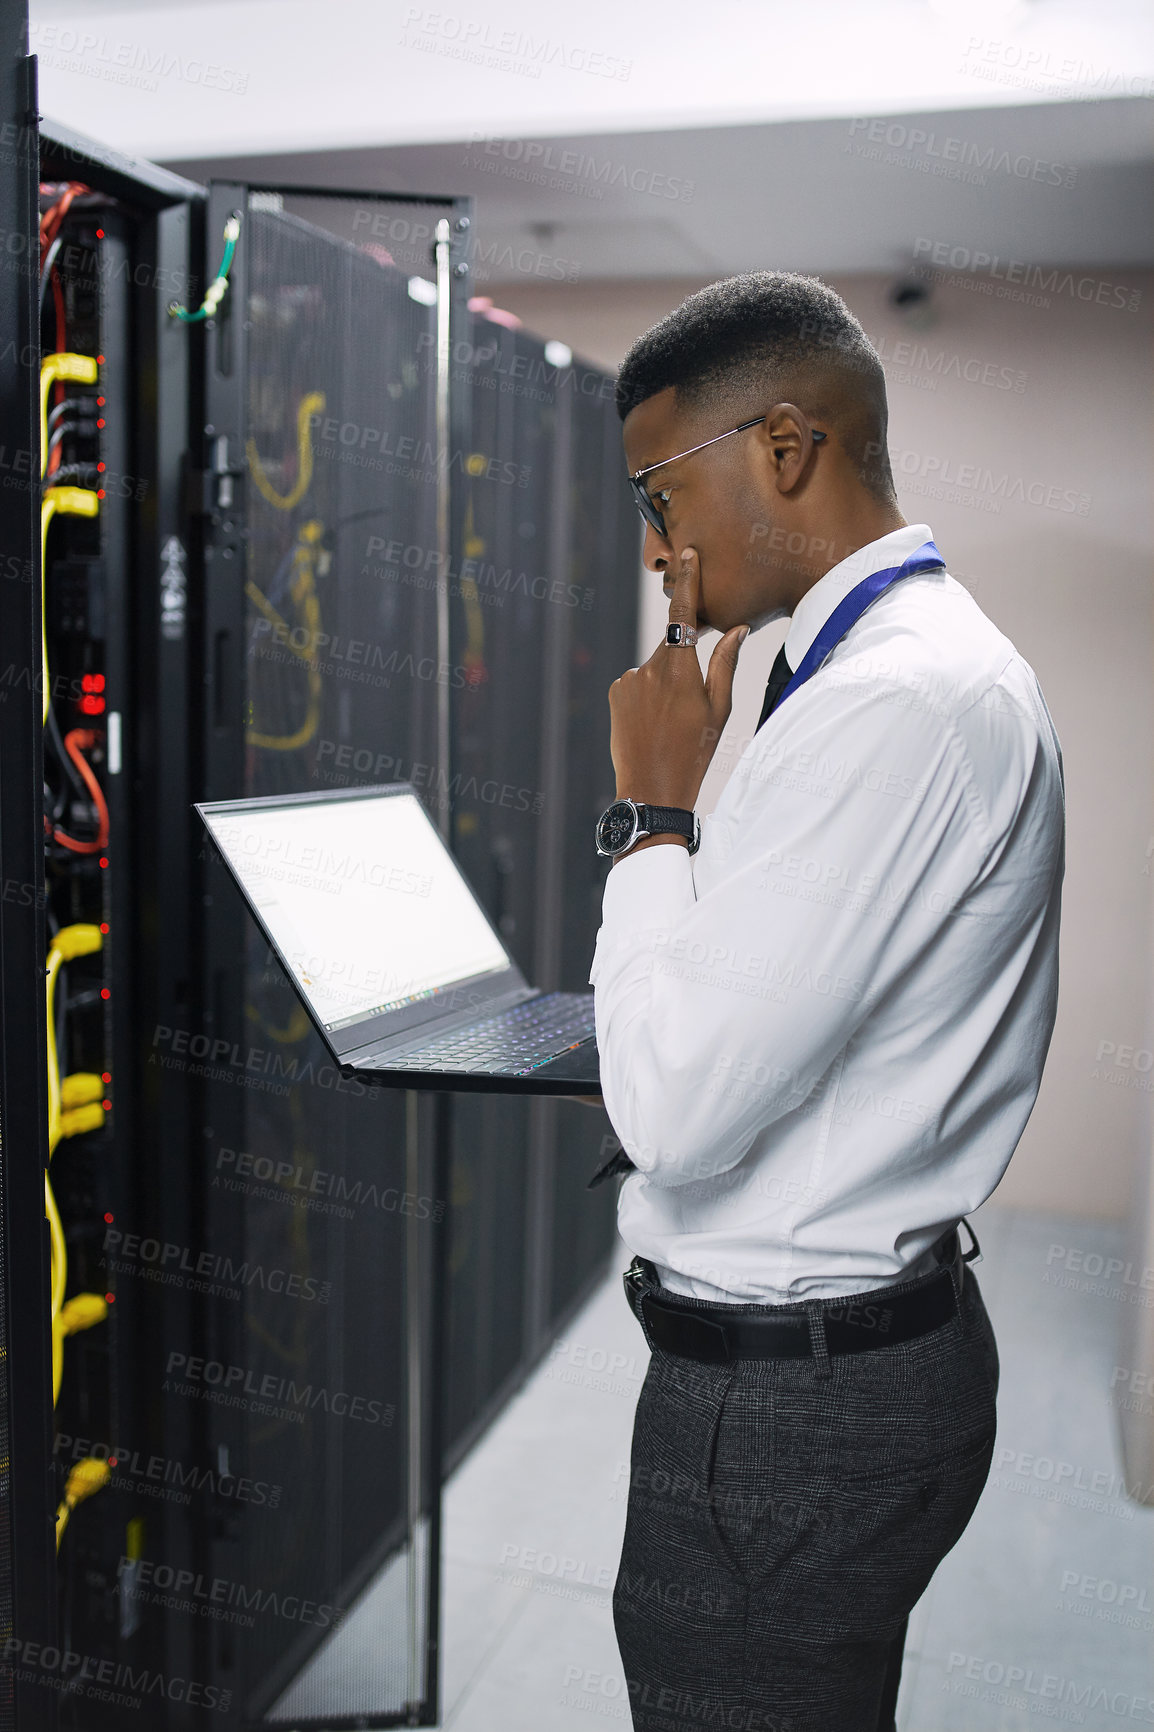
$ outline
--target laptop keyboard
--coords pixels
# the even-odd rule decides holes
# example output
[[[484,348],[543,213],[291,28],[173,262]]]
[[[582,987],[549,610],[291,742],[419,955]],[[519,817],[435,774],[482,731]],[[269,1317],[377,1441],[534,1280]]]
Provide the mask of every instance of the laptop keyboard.
[[[514,1076],[526,1075],[595,1035],[593,1003],[591,995],[556,993],[528,1001],[413,1047],[412,1055],[394,1052],[378,1068],[420,1072],[448,1070]]]

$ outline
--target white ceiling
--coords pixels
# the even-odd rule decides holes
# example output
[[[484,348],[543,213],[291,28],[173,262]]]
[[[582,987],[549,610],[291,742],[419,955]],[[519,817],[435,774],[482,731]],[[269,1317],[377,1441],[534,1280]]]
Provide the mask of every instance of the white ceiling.
[[[355,188],[466,193],[477,199],[478,278],[498,283],[535,269],[542,280],[715,275],[768,265],[825,272],[902,269],[930,241],[1032,262],[1143,264],[1153,262],[1154,8],[1147,0],[906,0],[665,0],[653,7],[612,0],[502,0],[499,12],[462,0],[455,12],[413,0],[122,0],[115,11],[94,0],[33,0],[31,45],[40,58],[41,110],[78,131],[203,179],[213,174]]]
[[[211,6],[200,0],[31,0],[32,46],[40,57],[44,111],[127,152],[160,159],[255,151],[314,150],[455,139],[479,134],[599,134],[909,111],[1017,106],[1041,101],[1154,93],[1154,10],[1147,0],[807,0],[662,0],[653,5],[609,0],[500,0],[497,6],[466,0],[234,0]]]
[[[1149,102],[1135,100],[903,116],[872,125],[899,146],[870,142],[871,124],[859,118],[664,132],[508,140],[169,162],[195,180],[213,175],[361,189],[467,193],[477,200],[476,274],[481,282],[538,281],[711,276],[766,267],[826,272],[901,271],[927,255],[927,242],[1033,263],[1140,265],[1154,262],[1154,211]],[[982,183],[948,179],[932,171],[957,166]]]

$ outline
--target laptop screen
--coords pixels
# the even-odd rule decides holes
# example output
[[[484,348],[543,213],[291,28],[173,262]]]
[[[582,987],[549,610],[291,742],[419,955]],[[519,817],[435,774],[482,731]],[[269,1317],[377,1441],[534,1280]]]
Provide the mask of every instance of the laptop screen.
[[[254,904],[319,1023],[330,1031],[416,1003],[455,982],[509,969],[511,961],[415,794],[405,792],[202,811],[215,841]]]

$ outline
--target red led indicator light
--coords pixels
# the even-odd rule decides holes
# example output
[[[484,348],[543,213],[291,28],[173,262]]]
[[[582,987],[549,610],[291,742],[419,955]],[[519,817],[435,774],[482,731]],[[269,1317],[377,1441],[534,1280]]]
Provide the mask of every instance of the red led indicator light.
[[[87,692],[102,692],[105,688],[105,676],[100,673],[86,673],[81,676],[82,691]]]
[[[101,696],[90,693],[82,696],[78,701],[78,707],[81,713],[88,715],[97,715],[103,713],[106,707],[105,699]]]
[[[102,934],[107,935],[110,929],[108,922],[101,922],[99,928]],[[104,1080],[109,1080],[106,1076]]]
[[[103,1072],[101,1077],[102,1083],[107,1086],[111,1081],[111,1073]]]
[[[101,856],[99,860],[99,865],[102,869],[107,867],[109,862],[107,856]]]
[[[103,988],[101,991],[101,996],[103,1000],[109,1000],[111,995],[109,988]]]
[[[105,419],[102,417],[98,417],[96,424],[99,429],[103,429],[105,425]]]
[[[103,461],[99,461],[96,466],[98,473],[104,473],[106,466]]]
[[[114,1214],[107,1210],[104,1214],[103,1218],[106,1224],[111,1224],[114,1220]]]
[[[106,1292],[105,1297],[106,1302],[110,1305],[115,1304],[115,1294]]]
[[[96,359],[98,364],[104,364],[105,360],[105,356],[102,354],[97,354]]]
[[[105,490],[101,488],[97,490],[97,495],[98,499],[103,500],[105,497]]]
[[[98,396],[95,401],[97,406],[103,408],[107,402],[103,396]]]
[[[105,235],[105,231],[101,228],[97,228],[95,232],[98,239],[103,239]]]
[[[110,1111],[112,1106],[111,1100],[105,1098],[102,1102],[102,1106],[105,1111]]]

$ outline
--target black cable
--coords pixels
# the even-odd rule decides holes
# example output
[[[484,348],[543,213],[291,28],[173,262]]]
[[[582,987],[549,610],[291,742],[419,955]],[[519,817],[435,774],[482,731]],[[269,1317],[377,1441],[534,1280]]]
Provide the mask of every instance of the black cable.
[[[46,455],[46,463],[50,463],[52,452],[62,441],[67,435],[71,428],[66,424],[56,426],[52,432],[49,439]],[[46,472],[46,479],[54,483],[55,478]]]
[[[51,434],[55,423],[65,413],[78,411],[90,414],[97,407],[95,397],[82,398],[76,397],[68,397],[52,408],[47,417],[47,429]]]
[[[50,276],[58,253],[62,244],[63,236],[60,232],[51,244],[42,266],[39,287],[39,311],[43,314]]]
[[[78,795],[89,809],[94,811],[90,793],[70,755],[65,748],[57,719],[50,705],[46,725],[46,738],[52,746],[60,765],[64,770]],[[59,810],[63,810],[63,798]]]
[[[83,485],[83,477],[99,476],[98,463],[94,460],[86,463],[76,463],[59,466],[54,473],[45,476],[45,484],[53,486],[65,483],[79,483]]]

